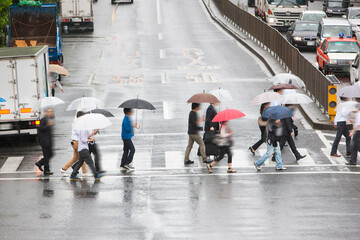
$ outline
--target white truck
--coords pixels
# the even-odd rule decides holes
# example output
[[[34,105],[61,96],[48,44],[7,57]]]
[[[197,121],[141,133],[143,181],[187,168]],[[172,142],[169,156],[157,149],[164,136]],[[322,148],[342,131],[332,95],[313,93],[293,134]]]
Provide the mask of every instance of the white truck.
[[[67,33],[73,30],[94,31],[94,23],[93,4],[93,0],[60,0],[60,17],[62,32]]]
[[[49,63],[48,46],[36,46],[38,47],[4,48],[0,48],[0,96],[2,100],[0,103],[0,135],[14,135],[25,134],[36,135],[40,120],[41,114],[38,110],[34,110],[36,103],[40,98],[48,96],[50,88],[48,80]]]
[[[301,13],[308,9],[308,0],[255,0],[255,15],[262,19],[271,26],[283,30],[285,30],[292,25],[295,21],[299,19]]]

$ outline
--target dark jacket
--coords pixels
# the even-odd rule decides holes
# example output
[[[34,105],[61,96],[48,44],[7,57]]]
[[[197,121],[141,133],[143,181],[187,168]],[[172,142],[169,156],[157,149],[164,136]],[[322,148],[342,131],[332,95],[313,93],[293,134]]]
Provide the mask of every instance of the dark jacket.
[[[202,127],[200,127],[197,125],[198,117],[196,112],[194,111],[190,111],[189,115],[188,124],[188,134],[197,134],[199,130],[200,132],[202,129]]]
[[[278,126],[276,125],[274,120],[269,120],[267,126],[266,125],[267,131],[267,143],[270,145],[274,145],[272,146],[277,147],[277,144],[280,140],[282,135],[283,128],[282,126]]]
[[[210,128],[213,127],[214,127],[216,133],[217,132],[219,131],[219,123],[217,122],[212,122],[213,118],[217,115],[217,112],[214,107],[215,106],[209,105],[208,109],[207,107],[205,122],[205,132],[210,131]]]
[[[40,120],[40,124],[37,131],[38,135],[38,139],[41,146],[48,147],[52,146],[52,126],[48,125],[48,118],[44,117]]]
[[[281,120],[283,129],[283,136],[287,136],[292,134],[291,133],[293,132],[294,125],[293,124],[293,120],[290,116],[290,118],[286,118]]]

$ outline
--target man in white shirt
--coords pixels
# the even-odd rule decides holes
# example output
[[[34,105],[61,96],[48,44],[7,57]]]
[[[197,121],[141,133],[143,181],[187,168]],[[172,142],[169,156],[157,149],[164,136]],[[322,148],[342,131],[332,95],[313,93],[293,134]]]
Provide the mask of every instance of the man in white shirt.
[[[93,160],[92,160],[89,152],[88,141],[89,137],[92,137],[91,135],[89,136],[89,134],[87,130],[80,130],[82,131],[78,131],[79,137],[79,143],[78,147],[79,155],[79,159],[77,163],[76,163],[72,173],[70,177],[70,180],[79,180],[81,179],[76,176],[78,172],[78,171],[83,164],[84,162],[88,165],[92,172],[96,180],[101,179],[102,175],[97,173],[94,164]]]
[[[349,100],[345,98],[340,99],[344,102],[338,104],[336,115],[334,119],[334,126],[337,130],[336,136],[333,143],[330,155],[334,157],[341,157],[341,155],[337,154],[337,151],[340,140],[342,135],[346,138],[346,151],[347,151],[346,155],[349,156],[351,155],[351,138],[349,135],[350,133],[347,127],[347,118],[350,112],[343,109],[343,103]]]
[[[360,108],[360,104],[357,104],[356,107],[358,109],[357,111],[357,115],[356,120],[354,124],[354,128],[351,132],[349,137],[353,137],[353,145],[351,153],[351,157],[350,161],[345,165],[356,165],[357,163],[357,159],[358,151],[360,151],[360,111],[359,113]]]

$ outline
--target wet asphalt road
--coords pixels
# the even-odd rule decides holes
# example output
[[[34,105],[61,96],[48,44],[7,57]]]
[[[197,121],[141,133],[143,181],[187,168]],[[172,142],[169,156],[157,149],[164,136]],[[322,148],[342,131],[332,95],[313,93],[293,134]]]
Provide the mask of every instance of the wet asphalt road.
[[[260,134],[257,125],[258,107],[249,106],[250,99],[271,86],[266,80],[269,75],[261,63],[211,21],[200,1],[137,0],[133,5],[111,5],[109,1],[100,1],[95,4],[95,30],[94,34],[74,33],[63,37],[65,65],[72,76],[63,80],[65,93],[57,93],[67,104],[56,108],[55,155],[50,164],[55,176],[48,178],[42,177],[33,164],[41,157],[40,147],[25,138],[2,138],[0,149],[0,219],[1,239],[232,239],[357,239],[359,215],[358,195],[359,169],[344,167],[345,159],[334,159],[327,157],[334,132],[320,132],[312,130],[299,114],[296,122],[301,131],[296,143],[300,152],[309,156],[302,161],[296,162],[288,149],[283,150],[284,163],[288,168],[287,172],[276,172],[272,163],[267,163],[261,173],[257,173],[251,163],[264,153],[264,145],[253,157],[247,150],[248,146],[258,140]],[[196,93],[220,88],[230,90],[235,101],[222,104],[219,109],[232,108],[240,109],[248,116],[231,122],[235,134],[234,167],[239,173],[232,175],[226,174],[226,159],[220,162],[213,175],[208,175],[204,165],[197,160],[194,149],[191,156],[195,162],[194,166],[183,167],[183,154],[187,141],[187,117],[190,106],[186,104],[187,98]],[[107,176],[98,183],[94,183],[93,178],[83,178],[82,182],[71,183],[67,177],[62,177],[58,170],[72,157],[71,140],[71,125],[75,112],[65,112],[66,105],[82,95],[97,97],[105,103],[105,108],[114,113],[113,126],[102,131],[97,138]],[[136,131],[134,141],[137,150],[134,161],[135,173],[120,173],[119,168],[122,145],[120,134],[122,111],[117,108],[122,102],[137,95],[153,103],[158,110],[154,112],[138,111],[138,119],[141,129]],[[22,159],[13,171],[7,172],[1,171],[15,156]],[[344,154],[344,144],[338,148]]]

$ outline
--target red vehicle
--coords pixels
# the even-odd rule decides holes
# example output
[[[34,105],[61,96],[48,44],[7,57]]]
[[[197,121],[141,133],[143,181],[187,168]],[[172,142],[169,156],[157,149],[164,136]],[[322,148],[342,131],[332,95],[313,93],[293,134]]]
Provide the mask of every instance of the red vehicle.
[[[319,68],[324,74],[333,73],[349,73],[350,67],[360,50],[360,45],[358,41],[354,38],[348,38],[350,37],[344,38],[341,33],[339,37],[330,37],[325,39],[317,50],[316,58]]]

